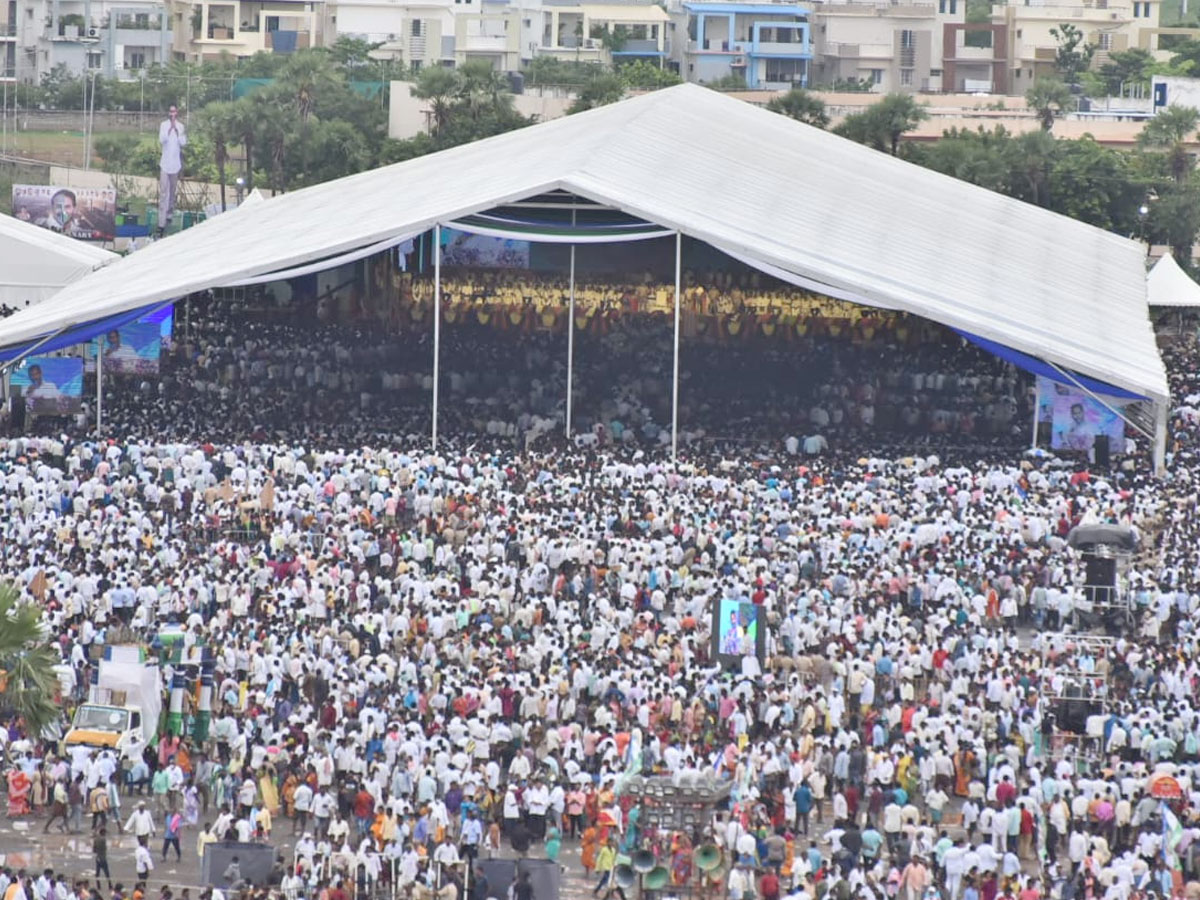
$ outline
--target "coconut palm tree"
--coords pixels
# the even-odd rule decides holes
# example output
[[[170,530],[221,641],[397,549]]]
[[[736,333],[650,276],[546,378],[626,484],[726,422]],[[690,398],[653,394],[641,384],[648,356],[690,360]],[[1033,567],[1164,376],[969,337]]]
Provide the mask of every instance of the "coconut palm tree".
[[[1179,185],[1185,183],[1192,170],[1193,163],[1187,148],[1188,141],[1194,137],[1200,122],[1200,111],[1192,107],[1180,106],[1171,106],[1161,111],[1150,120],[1139,135],[1140,144],[1165,151],[1171,175]]]
[[[62,714],[56,700],[59,684],[54,668],[62,659],[46,640],[41,621],[41,610],[33,603],[21,601],[20,592],[12,583],[0,584],[0,668],[3,672],[0,689],[0,704],[23,719],[29,736],[38,736]]]
[[[208,135],[213,144],[215,161],[218,173],[221,208],[223,212],[226,208],[226,168],[229,158],[229,146],[237,140],[240,135],[234,102],[218,101],[210,104],[201,111],[200,120],[201,129]]]

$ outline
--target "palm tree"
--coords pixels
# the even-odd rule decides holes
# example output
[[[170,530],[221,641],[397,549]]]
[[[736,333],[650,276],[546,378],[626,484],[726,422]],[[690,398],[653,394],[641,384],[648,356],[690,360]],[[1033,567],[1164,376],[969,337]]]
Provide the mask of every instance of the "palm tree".
[[[221,207],[223,212],[226,208],[226,166],[229,159],[228,149],[230,144],[236,141],[239,135],[237,116],[234,102],[218,101],[210,104],[201,111],[201,127],[208,135],[213,144],[219,182]]]
[[[417,83],[412,88],[413,96],[431,101],[432,123],[432,130],[435,134],[446,126],[451,118],[452,109],[451,100],[460,92],[460,75],[456,71],[442,67],[429,67],[421,70]]]
[[[0,668],[3,672],[3,684],[0,688],[0,702],[23,719],[29,736],[37,737],[62,714],[55,698],[60,686],[54,668],[60,661],[60,656],[46,640],[41,620],[41,611],[35,604],[21,601],[18,589],[11,583],[0,584]]]
[[[1180,184],[1185,183],[1192,168],[1192,161],[1186,146],[1200,124],[1200,111],[1192,107],[1170,106],[1160,112],[1150,120],[1139,135],[1138,141],[1143,145],[1164,150],[1172,176]]]
[[[1025,95],[1027,105],[1037,113],[1042,129],[1047,132],[1051,131],[1055,120],[1070,104],[1071,96],[1069,87],[1059,79],[1050,77],[1040,77]]]
[[[330,56],[324,49],[311,49],[295,53],[290,57],[281,74],[281,83],[287,85],[290,94],[294,97],[296,108],[302,125],[306,125],[311,115],[318,96],[322,90],[340,79],[340,73],[333,67]]]
[[[245,190],[249,193],[253,188],[253,151],[255,144],[255,136],[259,115],[253,99],[247,96],[234,101],[230,109],[229,122],[231,130],[240,137],[244,154],[244,172]]]
[[[494,114],[499,114],[512,108],[512,102],[508,83],[504,76],[487,61],[470,61],[459,68],[460,84],[458,91],[459,98],[467,105],[472,117],[478,119],[485,109],[489,109]]]
[[[768,110],[787,116],[803,123],[824,129],[829,125],[830,120],[824,101],[802,88],[797,87],[780,96],[774,98],[766,105]]]

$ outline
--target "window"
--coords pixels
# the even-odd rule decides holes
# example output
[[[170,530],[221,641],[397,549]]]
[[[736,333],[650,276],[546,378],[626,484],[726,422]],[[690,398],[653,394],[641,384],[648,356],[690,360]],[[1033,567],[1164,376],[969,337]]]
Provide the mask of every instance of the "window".
[[[126,69],[139,70],[145,67],[145,53],[137,51],[131,51],[128,56]]]
[[[913,69],[900,69],[900,82],[902,86],[911,86],[913,83]]]
[[[1017,29],[1016,33],[1016,37],[1019,39],[1021,38],[1023,33],[1021,29]]]
[[[1105,33],[1101,32],[1098,37],[1098,48],[1102,51],[1110,51],[1112,48],[1112,37],[1111,33]],[[1137,6],[1135,2],[1135,10]]]
[[[413,37],[418,37],[422,36],[422,21],[418,19],[412,20],[411,35]]]
[[[883,69],[876,68],[870,70],[870,78],[873,85],[878,85],[882,84],[883,78]]]
[[[915,32],[911,30],[902,30],[900,38],[901,49],[915,49]]]

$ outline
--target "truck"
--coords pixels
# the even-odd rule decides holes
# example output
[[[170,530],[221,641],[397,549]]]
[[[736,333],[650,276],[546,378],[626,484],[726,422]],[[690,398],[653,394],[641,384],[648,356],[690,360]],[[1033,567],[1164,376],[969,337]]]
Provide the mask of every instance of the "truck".
[[[77,708],[70,728],[64,738],[64,747],[67,752],[80,747],[115,750],[122,759],[135,760],[140,758],[145,747],[156,739],[162,709],[163,683],[157,661],[148,658],[144,650],[136,645],[106,646],[86,701]]]

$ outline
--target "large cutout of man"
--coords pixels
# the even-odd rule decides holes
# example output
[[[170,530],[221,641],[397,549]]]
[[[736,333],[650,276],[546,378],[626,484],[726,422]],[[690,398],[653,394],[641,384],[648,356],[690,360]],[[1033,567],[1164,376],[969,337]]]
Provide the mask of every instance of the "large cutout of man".
[[[159,139],[161,147],[160,168],[159,219],[158,230],[160,234],[169,226],[174,211],[176,191],[182,167],[182,150],[187,144],[186,130],[183,122],[179,121],[177,107],[171,104],[168,113],[168,118],[160,124]]]

